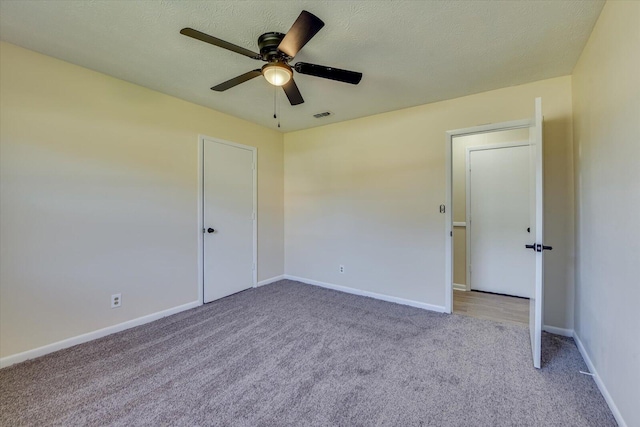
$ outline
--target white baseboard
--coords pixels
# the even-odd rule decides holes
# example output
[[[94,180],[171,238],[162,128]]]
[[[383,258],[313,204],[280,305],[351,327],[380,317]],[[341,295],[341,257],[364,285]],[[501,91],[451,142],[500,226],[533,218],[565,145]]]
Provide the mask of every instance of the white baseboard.
[[[463,291],[467,291],[467,288],[465,284],[461,284],[453,283],[453,288],[454,290]]]
[[[554,334],[567,337],[573,337],[575,332],[571,329],[560,328],[558,327],[547,325],[543,325],[543,331],[553,334]]]
[[[257,283],[257,287],[258,287],[270,284],[285,279],[285,275],[281,275],[260,281]]]
[[[574,331],[573,338],[591,374],[593,374],[593,378],[598,388],[605,399],[619,427],[628,427],[602,380],[598,374],[587,352],[578,335]]]
[[[134,319],[115,325],[107,327],[63,340],[27,351],[0,358],[0,369],[26,360],[31,359],[93,340],[115,333],[154,321],[164,317],[197,307],[202,304],[198,301],[189,303],[151,314]]]
[[[304,283],[347,293],[357,295],[369,297],[376,299],[414,307],[424,309],[441,313],[445,313],[445,307],[415,301],[402,298],[385,295],[353,288],[327,283],[300,277],[288,275],[284,275],[284,279],[292,280]]]

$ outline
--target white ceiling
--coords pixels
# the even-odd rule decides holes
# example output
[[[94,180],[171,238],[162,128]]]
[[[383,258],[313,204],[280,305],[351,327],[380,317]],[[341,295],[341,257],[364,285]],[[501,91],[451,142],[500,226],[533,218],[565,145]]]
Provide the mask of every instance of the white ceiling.
[[[356,86],[299,74],[295,77],[306,103],[291,107],[280,89],[278,93],[281,109],[282,131],[292,131],[553,77],[570,74],[603,6],[604,1],[555,0],[551,1],[342,1],[321,0],[299,1],[132,1],[0,0],[0,39],[272,128],[277,128],[273,118],[274,88],[260,77],[222,93],[210,91],[210,87],[264,64],[179,34],[180,28],[191,27],[255,51],[259,34],[271,31],[286,32],[304,8],[319,17],[327,24],[303,49],[293,62],[303,61],[364,72],[362,82]],[[336,115],[316,120],[311,115],[328,110]]]

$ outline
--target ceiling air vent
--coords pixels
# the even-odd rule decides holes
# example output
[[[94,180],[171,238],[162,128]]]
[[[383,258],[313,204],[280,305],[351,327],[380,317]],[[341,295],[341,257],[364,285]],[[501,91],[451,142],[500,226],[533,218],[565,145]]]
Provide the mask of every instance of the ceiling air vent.
[[[317,113],[312,116],[318,119],[326,117],[333,115],[333,113],[329,111],[324,111],[326,112]]]

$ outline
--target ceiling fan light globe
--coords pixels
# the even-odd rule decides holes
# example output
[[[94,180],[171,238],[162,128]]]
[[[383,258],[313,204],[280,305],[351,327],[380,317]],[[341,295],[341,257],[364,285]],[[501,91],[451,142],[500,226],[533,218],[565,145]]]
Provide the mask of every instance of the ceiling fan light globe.
[[[282,86],[289,82],[292,78],[292,74],[291,70],[287,67],[279,65],[268,65],[263,68],[262,73],[266,80],[271,84],[275,86]]]

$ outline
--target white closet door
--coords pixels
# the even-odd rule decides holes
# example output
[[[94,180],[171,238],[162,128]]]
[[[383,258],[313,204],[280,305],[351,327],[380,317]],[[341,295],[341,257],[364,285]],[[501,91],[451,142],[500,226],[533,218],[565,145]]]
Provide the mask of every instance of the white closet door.
[[[471,289],[529,298],[533,296],[534,284],[534,260],[530,252],[525,250],[525,244],[529,243],[532,235],[526,230],[531,227],[530,218],[530,149],[528,145],[489,148],[485,147],[474,147],[469,149],[469,202],[470,254],[469,259]]]
[[[204,302],[210,302],[254,286],[254,223],[255,219],[254,204],[254,180],[255,150],[250,147],[229,144],[205,139],[203,148],[204,160],[203,204],[204,232]]]

